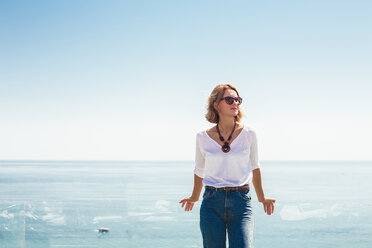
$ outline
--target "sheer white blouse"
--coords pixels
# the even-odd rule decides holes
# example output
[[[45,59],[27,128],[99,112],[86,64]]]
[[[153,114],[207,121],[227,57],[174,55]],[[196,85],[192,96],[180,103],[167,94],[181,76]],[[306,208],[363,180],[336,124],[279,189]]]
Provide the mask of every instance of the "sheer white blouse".
[[[250,184],[252,181],[252,171],[261,167],[258,158],[258,152],[257,137],[255,131],[250,127],[244,125],[243,128],[239,134],[230,144],[230,150],[228,153],[224,153],[221,149],[221,145],[219,144],[208,135],[206,131],[201,131],[196,134],[196,143],[195,164],[194,173],[203,179],[203,184],[216,187],[233,186],[240,186],[246,184]]]

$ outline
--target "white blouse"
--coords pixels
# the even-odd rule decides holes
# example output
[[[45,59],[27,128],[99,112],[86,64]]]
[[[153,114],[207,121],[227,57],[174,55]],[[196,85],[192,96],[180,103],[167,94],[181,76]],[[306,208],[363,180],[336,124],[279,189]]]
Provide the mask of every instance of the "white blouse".
[[[203,179],[203,184],[216,187],[233,186],[241,186],[252,182],[252,171],[260,167],[260,164],[258,158],[258,152],[257,137],[255,131],[250,127],[244,125],[243,128],[239,134],[230,144],[230,150],[228,153],[224,153],[221,149],[221,145],[219,144],[208,135],[206,131],[201,131],[196,134],[196,143],[195,164],[194,173]]]

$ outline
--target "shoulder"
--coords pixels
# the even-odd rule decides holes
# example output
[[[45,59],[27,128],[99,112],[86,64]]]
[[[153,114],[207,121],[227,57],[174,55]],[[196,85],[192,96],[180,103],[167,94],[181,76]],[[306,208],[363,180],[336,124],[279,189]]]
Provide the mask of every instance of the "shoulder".
[[[205,132],[205,130],[199,130],[196,134],[196,136],[197,138],[203,136]]]
[[[244,128],[249,132],[255,133],[256,131],[255,132],[256,128],[254,126],[250,125],[244,125]]]
[[[204,135],[206,134],[210,136],[214,134],[212,133],[217,133],[217,131],[216,126],[214,126],[205,130],[200,131],[199,130],[198,135],[202,136],[206,136]]]
[[[205,130],[200,130],[196,133],[195,138],[197,146],[198,145],[204,141],[205,137]]]
[[[256,139],[257,136],[255,127],[254,127],[251,125],[245,125],[245,127],[244,127],[246,130],[248,134],[251,139]]]

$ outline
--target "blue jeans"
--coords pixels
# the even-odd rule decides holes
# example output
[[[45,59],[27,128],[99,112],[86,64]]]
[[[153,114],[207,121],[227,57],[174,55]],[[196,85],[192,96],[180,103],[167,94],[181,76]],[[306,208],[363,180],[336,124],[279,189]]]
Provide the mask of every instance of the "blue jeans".
[[[203,239],[203,248],[226,248],[226,228],[228,234],[229,248],[253,248],[253,233],[254,223],[251,199],[251,194],[250,190],[242,191],[229,190],[205,188],[203,199],[200,209],[200,228]]]

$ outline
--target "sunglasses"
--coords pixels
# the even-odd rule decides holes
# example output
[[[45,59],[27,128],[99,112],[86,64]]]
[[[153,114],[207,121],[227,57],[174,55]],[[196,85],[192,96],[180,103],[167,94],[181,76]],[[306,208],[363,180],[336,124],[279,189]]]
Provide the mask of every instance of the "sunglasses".
[[[221,100],[225,100],[228,105],[231,105],[235,102],[233,101],[237,101],[239,105],[242,103],[242,98],[240,97],[235,98],[230,96],[226,96],[228,97],[221,98]]]

